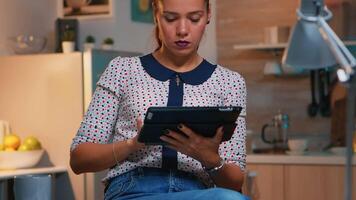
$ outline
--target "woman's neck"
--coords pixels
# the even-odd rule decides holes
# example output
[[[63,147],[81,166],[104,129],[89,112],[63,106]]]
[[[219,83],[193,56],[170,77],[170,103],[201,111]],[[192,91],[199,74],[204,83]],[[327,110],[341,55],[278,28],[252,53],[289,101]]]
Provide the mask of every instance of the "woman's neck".
[[[157,61],[166,67],[174,71],[179,72],[187,72],[192,70],[195,68],[202,62],[203,58],[198,55],[197,53],[187,56],[177,56],[172,54],[167,51],[161,49],[153,53],[153,55]]]

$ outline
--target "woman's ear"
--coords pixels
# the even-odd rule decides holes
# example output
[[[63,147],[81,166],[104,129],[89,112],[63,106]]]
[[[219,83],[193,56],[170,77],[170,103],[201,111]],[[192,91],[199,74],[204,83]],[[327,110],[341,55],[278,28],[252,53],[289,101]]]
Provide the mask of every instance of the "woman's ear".
[[[207,10],[207,15],[208,19],[207,20],[207,24],[209,24],[211,19],[211,3],[209,3],[208,12]]]

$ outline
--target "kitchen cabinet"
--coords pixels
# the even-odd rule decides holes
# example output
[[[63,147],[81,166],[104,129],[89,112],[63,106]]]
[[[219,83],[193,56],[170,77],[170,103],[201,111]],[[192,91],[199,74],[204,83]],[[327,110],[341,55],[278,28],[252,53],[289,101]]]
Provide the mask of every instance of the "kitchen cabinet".
[[[283,165],[255,164],[248,164],[247,167],[248,172],[256,172],[256,176],[254,180],[257,183],[253,186],[255,187],[253,192],[256,199],[252,199],[255,200],[259,199],[264,200],[284,200],[284,195],[283,197],[284,189],[283,170],[284,166]],[[248,188],[244,188],[243,190],[245,194],[247,194],[246,190]],[[246,183],[244,186],[246,187]]]
[[[344,199],[344,183],[345,167],[342,165],[327,165],[283,164],[247,164],[247,173],[256,172],[255,183],[256,185],[254,189],[255,195],[255,200],[301,200],[299,199],[308,200],[313,200],[318,199],[329,200]],[[356,167],[353,167],[353,180],[356,180]],[[353,200],[356,200],[356,190],[353,190]],[[247,189],[245,183],[243,190],[245,194]]]
[[[284,191],[286,200],[313,200],[318,199],[329,200],[344,199],[344,184],[345,166],[326,166],[318,165],[314,166],[302,165],[286,165],[284,168],[284,175],[285,189]],[[353,180],[356,180],[356,166],[353,169]],[[353,200],[356,200],[356,190],[353,190]]]
[[[112,51],[93,50],[84,53],[78,52],[66,54],[61,53],[51,54],[0,56],[0,119],[10,121],[12,129],[15,132],[22,138],[30,134],[36,135],[39,139],[46,152],[40,162],[36,167],[63,166],[70,169],[69,162],[69,151],[72,140],[77,131],[83,116],[85,110],[90,100],[92,91],[95,89],[96,82],[107,65],[112,58],[118,56],[130,56],[140,54],[132,52]],[[95,199],[103,199],[103,187],[100,180],[106,173],[90,173],[77,175],[68,169],[68,178],[62,188],[69,187],[68,191],[64,194],[68,196],[60,199],[84,199],[88,200]]]
[[[45,152],[40,162],[35,168],[46,167],[64,166],[69,169],[69,148],[73,137],[77,130],[83,115],[83,104],[82,57],[82,53],[76,52],[69,54],[46,54],[26,55],[0,56],[0,119],[9,121],[13,132],[17,133],[22,138],[31,135],[36,136],[40,141]],[[68,170],[68,178],[65,185],[70,187],[62,199],[84,199],[84,175],[76,175],[70,170]]]

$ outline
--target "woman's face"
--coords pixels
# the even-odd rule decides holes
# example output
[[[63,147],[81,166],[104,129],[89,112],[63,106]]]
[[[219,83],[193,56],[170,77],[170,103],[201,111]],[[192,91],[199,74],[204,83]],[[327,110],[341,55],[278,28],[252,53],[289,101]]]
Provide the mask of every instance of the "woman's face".
[[[160,36],[163,45],[162,46],[163,50],[172,53],[177,56],[187,56],[196,53],[200,42],[205,30],[205,26],[210,18],[210,10],[207,10],[206,4],[205,0],[162,0],[158,5],[156,15]]]

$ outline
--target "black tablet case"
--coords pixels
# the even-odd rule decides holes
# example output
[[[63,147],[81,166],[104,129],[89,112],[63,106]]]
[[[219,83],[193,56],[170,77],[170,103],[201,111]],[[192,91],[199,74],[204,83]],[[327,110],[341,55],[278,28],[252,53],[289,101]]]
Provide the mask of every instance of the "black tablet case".
[[[224,135],[222,140],[226,141],[230,139],[236,127],[236,121],[242,109],[241,107],[175,107],[151,107],[147,110],[144,121],[144,124],[139,134],[138,141],[150,145],[162,145],[165,143],[159,139],[160,136],[165,134],[165,130],[169,129],[178,132],[180,132],[177,127],[180,124],[184,124],[197,133],[207,137],[213,137],[215,134],[218,127],[223,126],[224,128]]]

